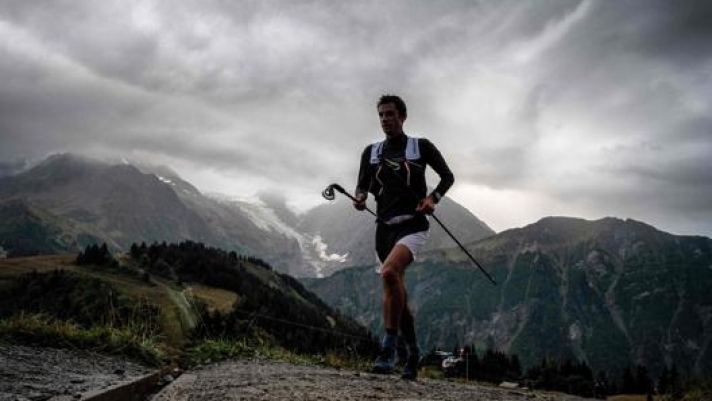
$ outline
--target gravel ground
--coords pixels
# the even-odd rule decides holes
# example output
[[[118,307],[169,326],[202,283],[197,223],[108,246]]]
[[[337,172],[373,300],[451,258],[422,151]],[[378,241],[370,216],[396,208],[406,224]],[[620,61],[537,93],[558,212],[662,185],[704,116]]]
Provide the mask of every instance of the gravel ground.
[[[79,394],[91,390],[99,390],[114,385],[132,380],[150,373],[155,370],[118,357],[111,357],[85,351],[48,348],[29,347],[10,345],[0,345],[0,401],[46,400],[53,396],[68,395],[78,398]]]
[[[442,400],[447,401],[480,400],[518,401],[533,400],[568,401],[584,399],[567,395],[503,389],[476,385],[467,385],[437,380],[421,379],[416,382],[403,381],[397,375],[387,376],[265,360],[237,360],[209,365],[197,370],[185,373],[170,385],[154,396],[150,401],[184,401],[199,400],[203,401],[232,400],[312,400],[335,401],[366,400]]]

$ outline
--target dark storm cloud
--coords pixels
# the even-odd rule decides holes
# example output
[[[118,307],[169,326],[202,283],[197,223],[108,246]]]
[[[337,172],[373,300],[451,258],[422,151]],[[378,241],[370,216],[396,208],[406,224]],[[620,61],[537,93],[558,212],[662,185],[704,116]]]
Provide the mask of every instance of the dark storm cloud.
[[[709,221],[712,180],[705,172],[710,171],[712,87],[712,4],[705,1],[561,1],[557,0],[521,1],[292,1],[257,0],[233,2],[91,1],[0,2],[0,160],[41,155],[60,149],[108,156],[138,155],[190,167],[178,172],[191,177],[202,165],[207,171],[195,185],[214,190],[234,181],[233,192],[264,185],[284,185],[294,197],[306,198],[299,188],[310,190],[334,179],[351,186],[358,156],[366,143],[380,139],[373,103],[383,91],[403,94],[411,111],[405,129],[432,139],[449,159],[461,187],[545,197],[571,214],[631,216],[682,232],[699,231],[699,219]],[[494,201],[476,197],[457,200],[469,206],[490,202],[485,221],[507,214]],[[527,222],[501,220],[500,228],[528,222],[553,211],[531,209],[525,201],[519,209],[529,211]]]
[[[514,46],[514,70],[526,74],[530,83],[522,85],[519,99],[536,99],[536,108],[526,107],[527,100],[523,100],[508,113],[506,128],[521,131],[514,139],[501,141],[498,148],[491,149],[491,143],[497,143],[498,130],[487,135],[491,142],[472,153],[475,167],[485,166],[471,173],[471,177],[493,188],[521,188],[553,195],[569,205],[581,204],[593,216],[599,213],[618,213],[652,221],[674,230],[710,233],[699,221],[700,215],[710,217],[709,204],[712,179],[709,175],[712,129],[709,119],[711,86],[710,27],[690,21],[700,21],[699,15],[709,15],[709,6],[698,3],[687,9],[668,12],[668,3],[659,2],[643,10],[631,3],[583,2],[567,15],[553,18],[531,40],[521,39],[521,46]],[[640,149],[642,143],[657,151]],[[534,113],[520,113],[528,109]]]
[[[618,39],[622,45],[629,49],[636,49],[641,53],[654,57],[660,57],[684,67],[692,63],[709,59],[709,55],[712,50],[712,3],[699,0],[695,1],[675,2],[660,0],[650,3],[646,3],[646,8],[652,6],[652,11],[641,10],[639,2],[625,2],[621,5],[607,4],[601,10],[610,25],[626,27],[623,35],[617,35],[611,39]]]

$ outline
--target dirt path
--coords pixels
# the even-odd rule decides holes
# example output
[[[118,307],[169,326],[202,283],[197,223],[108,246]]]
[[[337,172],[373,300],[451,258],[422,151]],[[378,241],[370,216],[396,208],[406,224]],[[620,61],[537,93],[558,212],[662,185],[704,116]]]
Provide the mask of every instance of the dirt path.
[[[173,288],[162,280],[152,279],[153,283],[164,289],[170,299],[177,309],[182,323],[185,329],[193,329],[196,325],[196,321],[192,306],[187,298],[185,294],[186,290],[180,291]]]
[[[87,351],[8,345],[0,345],[0,401],[35,400],[46,400],[53,396],[60,396],[64,395],[78,399],[79,394],[91,390],[99,390],[130,381],[152,372],[154,370],[119,357],[110,357]]]
[[[191,306],[184,293],[181,291],[173,290],[167,286],[165,287],[168,292],[171,299],[180,311],[183,320],[189,329],[195,328],[196,324],[195,319],[191,310]]]
[[[484,400],[515,401],[536,400],[564,401],[585,400],[575,396],[503,389],[478,385],[468,385],[425,379],[414,382],[403,381],[397,376],[385,376],[265,360],[238,360],[209,365],[201,369],[186,373],[151,399],[151,401],[176,401],[259,400],[267,401],[296,400],[348,401],[355,400],[441,400],[445,401]]]

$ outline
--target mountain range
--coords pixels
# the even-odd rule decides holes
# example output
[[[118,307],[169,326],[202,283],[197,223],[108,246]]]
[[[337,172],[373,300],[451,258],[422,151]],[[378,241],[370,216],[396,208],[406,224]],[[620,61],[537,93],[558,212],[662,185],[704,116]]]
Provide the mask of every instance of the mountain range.
[[[11,255],[78,251],[89,243],[106,242],[114,251],[127,251],[132,243],[192,240],[243,254],[256,255],[268,262],[278,270],[299,277],[322,277],[349,266],[374,262],[373,239],[375,227],[373,219],[355,211],[344,199],[318,206],[298,216],[288,208],[284,199],[266,192],[257,197],[234,197],[218,194],[204,194],[169,168],[125,161],[109,163],[67,153],[53,155],[39,162],[3,163],[0,169],[0,213],[11,217],[0,221],[0,246]],[[492,230],[463,207],[446,198],[439,210],[442,220],[457,222],[451,229],[465,241],[472,241],[495,234]],[[443,232],[432,235],[431,249],[449,240]]]
[[[473,344],[479,349],[493,348],[518,354],[524,366],[532,366],[545,358],[582,360],[612,377],[630,362],[646,365],[654,375],[672,364],[691,372],[712,371],[712,294],[707,289],[712,287],[712,239],[699,236],[675,236],[638,221],[607,218],[593,221],[564,217],[547,217],[534,224],[497,234],[456,202],[445,198],[437,210],[438,216],[499,283],[494,287],[442,230],[433,224],[429,246],[407,273],[409,299],[417,317],[421,346],[449,349],[456,345]],[[12,255],[75,252],[92,243],[106,242],[113,251],[127,251],[132,243],[195,241],[241,254],[258,256],[279,271],[297,277],[331,306],[357,319],[377,333],[381,333],[381,285],[374,271],[373,233],[374,218],[354,210],[344,196],[298,215],[291,211],[282,197],[267,193],[242,198],[203,193],[168,168],[128,162],[107,163],[71,154],[56,154],[36,163],[0,163],[0,255]]]
[[[517,354],[525,367],[537,364],[544,358],[582,360],[598,371],[607,372],[609,378],[620,379],[620,373],[630,362],[647,366],[654,377],[674,363],[683,371],[701,373],[712,371],[712,262],[712,240],[706,237],[671,235],[638,221],[609,218],[592,221],[563,217],[548,217],[526,227],[509,230],[465,246],[495,278],[499,285],[493,285],[471,263],[460,249],[437,250],[425,254],[407,271],[406,278],[410,303],[417,319],[417,333],[422,346],[449,350],[458,345],[473,344],[480,349],[493,348]],[[369,265],[340,271],[327,278],[308,281],[307,286],[332,306],[354,317],[377,333],[382,332],[380,278]]]

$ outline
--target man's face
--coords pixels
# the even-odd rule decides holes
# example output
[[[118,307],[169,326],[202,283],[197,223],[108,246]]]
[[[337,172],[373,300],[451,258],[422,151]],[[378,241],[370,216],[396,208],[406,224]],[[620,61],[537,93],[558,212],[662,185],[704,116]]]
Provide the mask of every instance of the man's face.
[[[395,134],[403,133],[403,124],[405,120],[405,117],[401,117],[394,103],[385,103],[378,106],[378,113],[382,129],[387,136],[391,136]]]

